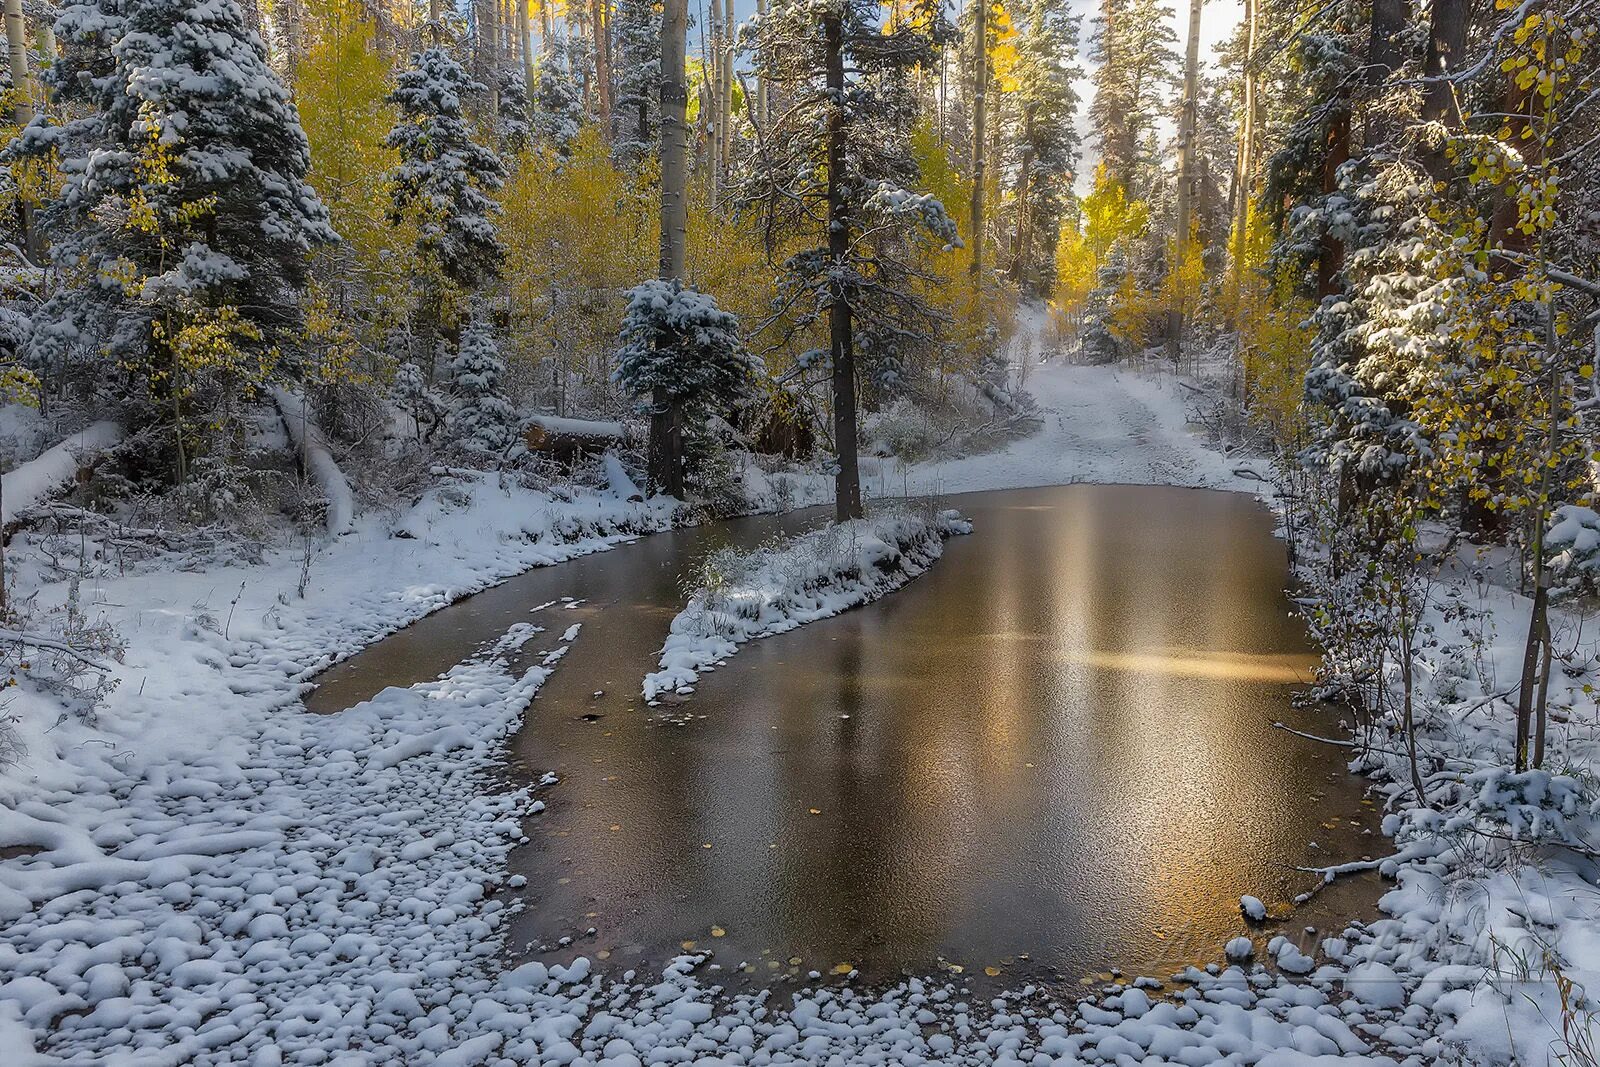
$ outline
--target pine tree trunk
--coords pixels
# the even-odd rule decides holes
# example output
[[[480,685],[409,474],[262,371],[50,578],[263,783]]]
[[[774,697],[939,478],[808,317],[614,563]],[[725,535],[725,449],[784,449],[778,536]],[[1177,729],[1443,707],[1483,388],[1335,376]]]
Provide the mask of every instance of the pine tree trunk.
[[[972,174],[973,184],[970,212],[970,224],[973,253],[971,269],[977,292],[982,295],[982,277],[985,167],[985,146],[988,74],[987,51],[987,16],[990,0],[976,0],[974,24],[974,60],[975,64],[973,106]]]
[[[859,479],[852,312],[848,292],[835,288],[829,312],[835,442],[838,470],[836,477],[836,521],[841,522],[863,517]],[[835,13],[823,15],[826,82],[832,101],[827,128],[827,191],[830,259],[834,270],[839,272],[848,258],[852,226],[844,187],[848,132],[843,99],[845,87],[842,19]]]
[[[1231,195],[1233,210],[1230,256],[1231,313],[1236,314],[1239,296],[1243,285],[1251,209],[1254,203],[1255,155],[1255,130],[1257,106],[1257,81],[1255,65],[1260,0],[1244,0],[1245,8],[1243,19],[1245,34],[1243,80],[1241,91],[1241,116],[1236,167]]]
[[[1034,145],[1036,104],[1031,101],[1024,106],[1024,122],[1023,145],[1020,161],[1016,194],[1017,214],[1012,253],[1012,277],[1018,286],[1025,288],[1027,279],[1027,264],[1030,240],[1029,230],[1031,166],[1034,155]]]
[[[497,133],[500,107],[500,25],[500,0],[487,0],[482,6],[483,25],[479,28],[479,38],[482,43],[487,76],[485,80],[489,89],[489,115],[491,126]]]
[[[1337,189],[1339,168],[1349,159],[1349,148],[1351,119],[1347,98],[1335,101],[1335,112],[1325,137],[1325,153],[1323,165],[1322,190],[1324,194],[1331,194]],[[1326,231],[1320,239],[1317,269],[1317,294],[1319,298],[1338,292],[1344,257],[1344,243]]]
[[[13,90],[13,118],[20,131],[34,120],[33,87],[29,72],[26,29],[21,0],[4,0],[4,26],[7,38],[9,71]],[[19,225],[24,239],[24,250],[29,260],[35,263],[41,262],[42,247],[35,223],[33,205],[19,195],[16,200]]]
[[[722,92],[720,102],[720,125],[722,140],[720,155],[723,167],[723,184],[727,185],[732,175],[732,153],[733,145],[732,128],[733,106],[733,54],[735,27],[734,0],[723,0],[723,40],[718,59]]]
[[[756,87],[756,98],[755,109],[756,123],[761,129],[765,129],[769,119],[768,106],[768,91],[767,80],[765,76],[758,76]],[[757,13],[759,17],[764,19],[767,13],[767,0],[757,0]]]
[[[1440,80],[1444,76],[1454,72],[1465,51],[1470,0],[1433,0],[1431,5],[1430,30],[1424,73],[1427,80],[1424,89],[1422,115],[1425,120],[1440,121],[1452,126],[1458,125],[1461,118],[1454,91],[1450,83]]]
[[[610,86],[611,80],[610,33],[607,0],[593,0],[592,11],[595,63],[596,96],[601,127],[609,135],[612,103]]]
[[[686,116],[688,89],[685,77],[687,0],[663,0],[661,31],[660,134],[661,195],[659,276],[664,280],[682,279],[685,272],[686,244],[686,194],[688,174],[689,132]],[[652,490],[681,498],[683,492],[682,430],[680,409],[662,388],[653,394],[648,460]]]
[[[1173,260],[1170,268],[1173,273],[1172,306],[1168,308],[1167,339],[1168,357],[1175,366],[1179,363],[1185,314],[1182,289],[1177,276],[1184,262],[1190,240],[1195,181],[1195,149],[1199,80],[1199,47],[1203,0],[1191,0],[1185,62],[1185,75],[1179,131],[1180,155],[1176,205],[1176,229]]]
[[[1234,187],[1229,190],[1234,209],[1234,230],[1229,250],[1229,315],[1238,315],[1238,300],[1245,284],[1245,256],[1250,240],[1250,212],[1256,203],[1256,43],[1262,0],[1245,0],[1245,77],[1240,88],[1240,122],[1238,126],[1238,156],[1234,168]],[[1246,373],[1245,396],[1250,395],[1250,379]]]
[[[1404,28],[1407,0],[1373,0],[1370,16],[1370,30],[1367,63],[1370,103],[1376,103],[1380,98],[1384,84],[1404,60],[1399,37]],[[1385,145],[1391,141],[1398,127],[1390,108],[1372,107],[1367,141],[1372,146]]]

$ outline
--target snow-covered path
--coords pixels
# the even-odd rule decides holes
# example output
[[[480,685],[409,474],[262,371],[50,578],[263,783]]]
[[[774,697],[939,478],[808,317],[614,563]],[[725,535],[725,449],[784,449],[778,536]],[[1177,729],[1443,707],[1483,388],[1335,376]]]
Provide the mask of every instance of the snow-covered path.
[[[913,466],[904,480],[891,464],[882,464],[868,490],[878,495],[941,494],[1086,482],[1150,484],[1253,490],[1259,486],[1237,477],[1228,461],[1187,428],[1186,390],[1169,378],[1159,382],[1109,367],[1089,367],[1050,362],[1031,367],[1025,388],[1037,398],[1044,422],[1038,431],[998,451]]]

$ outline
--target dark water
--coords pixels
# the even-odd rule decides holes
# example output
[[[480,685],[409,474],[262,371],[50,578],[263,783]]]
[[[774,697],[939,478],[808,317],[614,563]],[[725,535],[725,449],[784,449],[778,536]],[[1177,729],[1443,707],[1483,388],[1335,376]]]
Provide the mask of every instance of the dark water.
[[[1222,941],[1243,931],[1237,899],[1248,892],[1282,909],[1313,880],[1293,867],[1342,861],[1371,851],[1377,819],[1332,749],[1270,727],[1277,719],[1318,733],[1335,730],[1329,712],[1290,706],[1295,684],[1309,679],[1314,658],[1283,594],[1286,559],[1264,508],[1243,495],[1167,488],[1082,485],[953,497],[977,525],[931,572],[881,603],[747,646],[682,704],[649,709],[637,693],[680,598],[686,564],[720,541],[759,541],[779,524],[768,518],[667,535],[523,577],[439,614],[343,666],[315,698],[331,708],[444,669],[509,623],[533,618],[557,633],[575,620],[586,627],[533,705],[511,755],[517,773],[560,775],[511,865],[529,880],[511,938],[519,954],[554,960],[585,954],[614,967],[655,965],[689,945],[755,981],[856,966],[871,978],[957,966],[967,974],[1079,981],[1112,969],[1158,975],[1219,956]],[[1278,924],[1286,932],[1333,925],[1370,909],[1370,885],[1334,888]],[[564,595],[583,601],[575,607],[528,608]]]

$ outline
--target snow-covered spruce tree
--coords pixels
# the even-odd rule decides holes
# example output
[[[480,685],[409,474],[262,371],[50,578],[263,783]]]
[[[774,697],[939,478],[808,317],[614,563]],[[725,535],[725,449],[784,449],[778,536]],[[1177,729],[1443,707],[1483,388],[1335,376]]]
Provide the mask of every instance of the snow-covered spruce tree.
[[[504,66],[497,73],[499,88],[499,105],[496,134],[500,153],[508,157],[525,151],[532,144],[532,125],[524,74],[519,66]]]
[[[1053,292],[1055,248],[1081,146],[1075,122],[1079,101],[1072,83],[1081,76],[1077,47],[1082,17],[1071,14],[1066,0],[1031,0],[1016,45],[1017,58],[1012,72],[1021,120],[1011,151],[1017,176],[1012,207],[1011,274],[1014,282],[1040,294]]]
[[[36,156],[56,152],[64,175],[64,188],[45,212],[61,287],[41,312],[31,345],[33,361],[46,366],[70,358],[93,368],[80,385],[135,428],[153,460],[164,460],[181,483],[198,455],[222,463],[239,443],[238,406],[260,387],[296,342],[307,254],[316,245],[337,241],[322,203],[305,179],[310,163],[306,138],[288,92],[266,62],[264,46],[233,0],[102,0],[66,10],[57,26],[66,50],[49,75],[61,112],[77,117],[59,126],[39,120],[20,139],[15,151]]]
[[[569,154],[572,141],[577,137],[584,119],[582,93],[571,73],[568,47],[558,38],[540,57],[536,67],[534,93],[534,113],[531,118],[531,126],[535,143],[552,149],[564,158]]]
[[[497,152],[475,140],[473,128],[465,114],[466,100],[487,90],[442,48],[432,48],[414,54],[389,98],[402,114],[385,142],[399,153],[401,163],[394,176],[391,221],[397,225],[409,219],[415,223],[419,267],[415,281],[417,326],[415,332],[426,367],[431,368],[438,339],[452,342],[466,313],[466,300],[481,283],[497,275],[503,254],[494,219],[500,208],[489,194],[503,183],[505,171]]]
[[[506,370],[488,315],[478,308],[467,323],[449,369],[449,384],[454,403],[448,422],[450,438],[457,445],[469,451],[499,455],[515,441],[518,420],[514,408],[502,390],[501,381]]]
[[[448,413],[448,405],[430,385],[425,374],[416,363],[407,361],[398,364],[390,389],[390,395],[397,408],[411,418],[417,442],[422,443],[430,440]]]
[[[762,215],[772,254],[779,248],[775,235],[795,235],[811,244],[784,260],[779,299],[802,326],[827,319],[837,457],[836,514],[841,521],[862,516],[857,457],[855,329],[858,319],[907,343],[929,343],[937,320],[915,292],[909,254],[911,241],[958,242],[956,227],[936,197],[911,191],[919,179],[899,109],[901,76],[907,69],[931,64],[952,32],[936,0],[915,0],[889,28],[882,25],[879,6],[869,0],[778,0],[751,22],[742,40],[758,75],[779,91],[783,104],[759,142],[738,197]]]
[[[655,153],[658,141],[659,105],[661,63],[661,14],[653,0],[620,0],[617,5],[616,30],[620,61],[617,65],[617,97],[613,112],[614,132],[613,136],[614,156],[621,165],[633,165]]]
[[[683,434],[683,423],[703,423],[708,416],[726,414],[734,403],[748,394],[752,379],[761,369],[761,363],[745,349],[737,316],[718,307],[714,297],[683,286],[679,280],[650,279],[629,290],[620,336],[614,380],[639,400],[642,409],[655,416],[655,404],[665,402],[676,413],[679,426],[674,429],[690,445],[701,438]],[[702,457],[685,452],[684,465],[691,470]]]

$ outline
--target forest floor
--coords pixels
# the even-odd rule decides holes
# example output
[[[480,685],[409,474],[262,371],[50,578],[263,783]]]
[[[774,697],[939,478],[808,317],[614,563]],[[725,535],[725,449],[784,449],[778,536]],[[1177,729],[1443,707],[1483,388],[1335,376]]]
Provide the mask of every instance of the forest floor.
[[[1414,879],[1394,903],[1404,914],[1324,941],[1322,962],[1271,946],[1277,969],[1214,966],[1165,1001],[1122,981],[1079,1003],[1029,988],[972,1003],[958,984],[911,981],[889,990],[858,989],[848,977],[824,979],[786,1001],[720,993],[685,956],[661,975],[591,976],[588,966],[501,968],[500,926],[517,885],[504,868],[524,816],[543,809],[537,787],[508,792],[494,777],[507,735],[581,628],[550,634],[524,622],[437,680],[391,691],[333,717],[305,714],[299,700],[316,671],[441,606],[526,568],[604,549],[672,522],[670,507],[596,491],[535,490],[488,474],[443,483],[402,513],[359,516],[354,531],[306,556],[287,546],[254,563],[206,566],[162,559],[70,577],[46,569],[42,544],[19,535],[9,556],[36,614],[73,610],[106,623],[126,644],[120,663],[102,665],[115,685],[94,714],[81,714],[63,696],[23,685],[9,692],[26,753],[0,774],[0,1057],[8,1064],[598,1064],[925,1063],[1235,1062],[1273,1067],[1326,1063],[1432,1063],[1459,1058],[1455,1035],[1502,1054],[1511,1030],[1519,1054],[1549,1052],[1551,1029],[1510,1008],[1511,992],[1479,997],[1489,963],[1480,940],[1445,958],[1428,937],[1443,928],[1441,898]],[[869,495],[922,495],[1082,481],[1259,488],[1187,430],[1184,389],[1111,369],[1042,364],[1027,382],[1044,412],[1040,431],[991,454],[907,467],[887,461],[866,467]],[[513,674],[506,653],[531,643],[547,653],[541,666]]]

